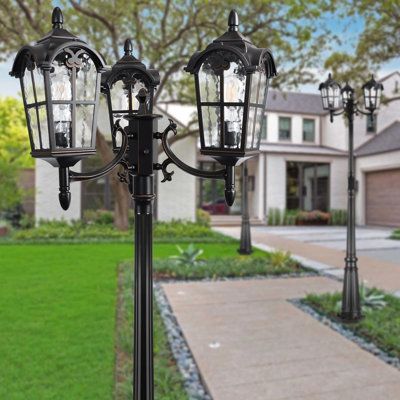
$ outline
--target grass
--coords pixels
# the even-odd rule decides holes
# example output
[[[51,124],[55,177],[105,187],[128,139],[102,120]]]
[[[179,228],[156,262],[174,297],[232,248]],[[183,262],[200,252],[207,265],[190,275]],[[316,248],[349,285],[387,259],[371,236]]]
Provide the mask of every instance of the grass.
[[[131,244],[108,244],[32,245],[4,245],[0,247],[0,399],[15,400],[37,399],[44,400],[107,400],[112,398],[113,391],[116,291],[116,265],[121,261],[132,257],[133,249]],[[204,249],[204,257],[231,256],[236,255],[237,243],[207,243],[198,245]],[[155,245],[154,254],[156,258],[169,256],[177,253],[175,244],[162,244]]]
[[[391,239],[400,240],[400,229],[395,229],[392,233],[390,237]]]
[[[381,309],[376,309],[364,310],[365,318],[358,322],[345,325],[348,329],[367,340],[372,342],[390,355],[400,358],[400,299],[386,293],[384,299],[388,305]],[[337,320],[337,311],[336,304],[341,298],[341,293],[317,295],[311,294],[304,299],[304,303],[312,307],[318,312]]]
[[[133,398],[132,382],[133,364],[132,360],[133,348],[133,334],[132,330],[133,322],[133,269],[131,263],[124,263],[119,266],[120,279],[119,298],[119,307],[117,333],[118,366],[117,373],[116,400],[128,400]],[[188,396],[183,386],[183,379],[176,365],[170,350],[164,326],[158,308],[154,302],[154,358],[155,380],[155,400],[189,400]]]

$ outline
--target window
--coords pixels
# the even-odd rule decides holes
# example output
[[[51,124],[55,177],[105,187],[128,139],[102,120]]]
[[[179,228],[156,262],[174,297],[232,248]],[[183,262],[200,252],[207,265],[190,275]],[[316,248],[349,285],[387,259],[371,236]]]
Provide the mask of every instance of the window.
[[[373,119],[371,115],[367,115],[367,125],[366,127],[367,133],[371,133],[375,134],[377,131],[377,115],[375,115],[374,114]]]
[[[315,120],[311,119],[303,119],[303,141],[306,142],[314,142],[315,140]]]
[[[266,140],[267,138],[267,115],[264,115],[262,120],[261,135],[261,140]]]
[[[291,140],[291,118],[287,117],[279,117],[279,140]]]

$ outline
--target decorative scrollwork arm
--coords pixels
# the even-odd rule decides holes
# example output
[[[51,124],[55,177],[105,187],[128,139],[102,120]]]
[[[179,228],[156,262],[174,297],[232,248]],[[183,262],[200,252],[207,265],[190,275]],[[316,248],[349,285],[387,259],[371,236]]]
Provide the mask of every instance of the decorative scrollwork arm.
[[[118,119],[114,126],[113,135],[115,136],[117,132],[120,132],[122,136],[122,143],[120,149],[114,159],[109,163],[102,168],[96,171],[79,173],[73,171],[69,171],[70,181],[85,181],[90,180],[97,179],[107,174],[113,170],[116,166],[122,162],[128,146],[128,137],[124,129],[120,125]]]
[[[226,165],[224,169],[220,169],[215,171],[207,171],[194,168],[188,165],[179,159],[172,150],[168,142],[168,133],[173,132],[175,136],[177,133],[177,126],[173,120],[169,119],[169,126],[161,133],[157,133],[155,137],[161,140],[164,151],[168,158],[161,164],[161,169],[164,175],[163,182],[171,180],[172,172],[167,172],[166,167],[170,164],[174,164],[184,171],[196,177],[212,179],[225,179],[225,197],[226,201],[229,206],[233,204],[235,196],[235,167],[232,165]]]
[[[175,136],[177,133],[176,125],[173,120],[169,119],[169,124],[167,128],[161,133],[157,133],[155,137],[161,140],[164,151],[167,156],[170,160],[167,165],[172,163],[179,167],[179,168],[192,175],[203,178],[216,179],[224,179],[226,174],[226,169],[222,169],[214,171],[208,171],[197,169],[188,165],[179,159],[172,150],[168,142],[168,133],[173,132]],[[165,180],[170,180],[169,178]]]

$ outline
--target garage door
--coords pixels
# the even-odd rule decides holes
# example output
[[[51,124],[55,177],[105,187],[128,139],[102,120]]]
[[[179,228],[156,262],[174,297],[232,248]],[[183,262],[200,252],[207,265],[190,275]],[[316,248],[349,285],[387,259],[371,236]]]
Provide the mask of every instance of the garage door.
[[[380,171],[367,173],[366,178],[366,222],[371,225],[392,226],[400,226],[400,169]]]

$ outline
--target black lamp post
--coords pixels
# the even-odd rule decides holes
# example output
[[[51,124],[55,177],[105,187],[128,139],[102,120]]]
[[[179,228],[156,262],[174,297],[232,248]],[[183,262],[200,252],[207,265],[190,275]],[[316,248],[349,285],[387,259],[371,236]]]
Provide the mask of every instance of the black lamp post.
[[[134,400],[154,400],[153,366],[152,241],[152,224],[154,192],[154,170],[161,170],[165,181],[171,180],[173,172],[166,171],[170,163],[197,177],[225,180],[225,199],[229,205],[233,204],[235,193],[234,165],[258,153],[262,116],[265,108],[268,80],[277,73],[270,50],[257,48],[238,32],[238,16],[234,10],[229,14],[229,30],[204,50],[193,55],[186,70],[195,75],[196,92],[199,118],[201,153],[215,158],[224,167],[216,171],[204,171],[188,166],[175,155],[168,144],[167,136],[170,132],[177,133],[173,120],[163,132],[157,132],[156,122],[160,115],[153,114],[153,93],[159,81],[158,71],[148,69],[132,56],[132,43],[126,40],[124,57],[105,73],[104,59],[84,42],[63,29],[63,18],[60,8],[55,8],[52,15],[53,30],[33,46],[24,46],[16,56],[11,74],[20,79],[31,144],[31,156],[45,160],[59,168],[59,198],[62,208],[68,209],[70,202],[70,181],[83,181],[100,178],[117,166],[122,166],[123,170],[119,175],[121,182],[127,183],[135,205],[135,278],[134,298],[135,302],[134,327]],[[101,74],[101,88],[107,99],[112,130],[113,148],[116,154],[114,160],[100,170],[88,173],[77,173],[68,169],[83,158],[95,153],[95,135]],[[161,164],[155,161],[154,144],[160,139],[167,158]]]
[[[250,217],[249,213],[248,194],[249,187],[248,186],[248,169],[247,162],[242,163],[242,208],[241,223],[240,246],[237,253],[244,255],[249,255],[252,253],[251,232]]]
[[[354,94],[354,89],[347,83],[343,88],[336,82],[332,78],[330,73],[328,79],[319,86],[321,93],[323,108],[330,112],[331,123],[333,120],[333,116],[340,115],[344,113],[347,120],[349,129],[348,148],[349,159],[348,164],[348,207],[347,230],[347,240],[343,288],[341,318],[346,321],[356,321],[362,318],[362,313],[359,294],[359,284],[356,251],[355,199],[358,185],[355,176],[354,143],[354,116],[359,113],[373,117],[374,111],[378,109],[380,104],[380,99],[383,88],[382,84],[375,81],[373,77],[362,87],[363,91],[365,107],[369,112],[362,111],[358,106]]]

